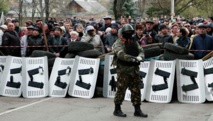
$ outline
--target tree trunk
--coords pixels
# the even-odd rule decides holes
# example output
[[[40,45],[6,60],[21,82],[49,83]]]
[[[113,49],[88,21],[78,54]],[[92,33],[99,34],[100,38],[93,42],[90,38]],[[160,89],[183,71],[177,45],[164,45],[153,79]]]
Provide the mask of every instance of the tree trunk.
[[[18,13],[19,17],[19,21],[21,27],[22,24],[22,10],[23,4],[23,0],[19,0],[19,15]]]
[[[118,17],[116,8],[117,4],[117,0],[114,0],[113,5],[113,9],[115,20],[118,20]]]
[[[123,14],[122,7],[123,5],[126,0],[114,0],[113,5],[113,10],[115,18],[115,20],[118,20]]]
[[[40,12],[40,16],[42,20],[43,18],[43,5],[42,4],[43,0],[39,0]]]
[[[36,0],[32,0],[32,21],[34,21],[34,18],[36,10]]]
[[[46,16],[45,21],[48,21],[49,15],[49,0],[45,0],[45,12]]]

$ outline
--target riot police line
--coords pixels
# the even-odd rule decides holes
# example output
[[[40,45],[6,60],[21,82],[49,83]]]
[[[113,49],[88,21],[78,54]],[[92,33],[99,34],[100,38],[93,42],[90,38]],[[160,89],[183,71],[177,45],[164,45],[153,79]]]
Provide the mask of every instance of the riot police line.
[[[0,56],[0,95],[12,97],[20,97],[22,94],[24,98],[37,98],[49,96],[54,97],[65,97],[68,91],[69,96],[84,98],[93,98],[100,64],[100,59],[88,58],[77,56],[72,59],[60,58],[56,58],[49,80],[48,77],[47,57],[25,58],[6,56]],[[171,102],[175,77],[175,73],[176,73],[178,101],[184,103],[204,103],[207,98],[208,102],[213,100],[213,57],[205,61],[199,60],[180,60],[166,61],[154,60],[142,62],[140,64],[140,77],[142,82],[141,87],[142,101],[146,100],[150,102],[163,103],[167,103]],[[115,96],[117,79],[116,68],[111,66],[113,55],[106,55],[105,60],[104,73],[103,96],[108,98],[112,98]],[[128,89],[124,100],[131,100],[131,94]]]

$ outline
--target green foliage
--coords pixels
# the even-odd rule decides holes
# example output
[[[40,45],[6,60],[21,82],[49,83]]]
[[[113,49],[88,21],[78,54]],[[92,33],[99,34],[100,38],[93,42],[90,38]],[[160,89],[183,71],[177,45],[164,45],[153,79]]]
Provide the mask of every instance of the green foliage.
[[[9,9],[9,5],[7,1],[5,0],[0,0],[0,14],[3,10],[5,14]]]
[[[114,14],[113,9],[113,0],[110,0],[109,5],[108,13],[109,15],[113,15]]]
[[[169,4],[170,5],[169,3],[165,3],[161,5],[161,3],[157,2],[159,3],[151,3],[150,7],[147,9],[146,14],[150,17],[160,17],[162,15],[169,15],[170,13],[169,7],[171,7],[167,5]]]
[[[159,8],[154,6],[153,4],[149,9],[148,7],[148,11],[147,9],[146,14],[150,17],[156,17],[160,15],[164,14]]]
[[[184,16],[188,18],[193,18],[191,17],[199,16],[206,17],[211,16],[213,9],[212,4],[213,6],[213,0],[175,0],[175,14],[178,15]],[[147,9],[146,14],[150,17],[157,17],[161,15],[170,15],[171,0],[165,1],[167,0],[156,0],[155,2],[151,3],[150,7]]]
[[[138,10],[135,6],[135,3],[131,0],[126,0],[123,5],[122,7],[123,13],[123,15],[127,17],[131,16],[132,18],[136,18],[138,16],[137,11]]]

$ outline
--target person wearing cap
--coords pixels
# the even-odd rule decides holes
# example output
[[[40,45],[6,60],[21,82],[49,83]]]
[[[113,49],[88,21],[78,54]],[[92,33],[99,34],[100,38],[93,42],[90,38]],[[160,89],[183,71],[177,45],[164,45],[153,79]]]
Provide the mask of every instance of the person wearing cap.
[[[15,20],[12,20],[12,24],[13,22],[15,26],[15,30],[18,34],[20,38],[21,36],[21,31],[22,31],[20,27],[19,26],[19,21],[17,19],[13,19]]]
[[[71,37],[70,38],[68,42],[68,46],[70,42],[75,42],[80,41],[78,35],[79,37],[79,33],[75,31],[71,31],[70,34]]]
[[[27,29],[27,31],[26,35],[25,35],[22,37],[20,43],[21,41],[21,56],[24,57],[26,56],[26,51],[28,44],[29,43],[27,43],[29,38],[32,36],[34,28],[33,26],[29,26],[25,28]],[[23,28],[22,30],[24,30]]]
[[[34,26],[32,36],[30,36],[27,40],[27,45],[30,46],[44,46],[45,44],[44,45],[44,41],[43,37],[39,31],[39,28],[35,27]],[[44,48],[42,47],[27,47],[26,50],[26,57],[29,57],[32,53],[34,50],[44,50]]]
[[[153,28],[154,22],[150,20],[147,20],[146,23],[146,28],[143,33],[143,37],[146,43],[147,44],[151,44],[156,42],[154,39],[157,34],[157,32],[153,30]]]
[[[207,25],[207,34],[213,37],[213,23],[210,23],[210,21]]]
[[[186,23],[185,22],[184,27],[188,29],[189,33],[188,32],[188,37],[192,37],[191,36],[193,33],[191,27],[192,26],[188,23]]]
[[[0,45],[2,45],[2,37],[4,33],[8,28],[7,29],[7,25],[1,25],[0,28]]]
[[[57,58],[58,57],[64,57],[66,54],[66,49],[67,41],[62,35],[62,29],[59,27],[55,27],[54,36],[55,37],[51,37],[49,41],[48,39],[49,43],[49,45],[51,45],[59,46],[63,45],[63,47],[49,47],[49,51],[55,54]]]
[[[10,18],[6,18],[6,19],[5,25],[9,25],[7,24],[12,23],[12,19]]]
[[[15,27],[13,23],[8,23],[8,30],[5,31],[2,38],[2,46],[20,46],[20,42],[19,37],[16,31],[15,32]],[[10,48],[1,48],[2,52],[4,55],[8,55],[20,57],[20,47],[14,48],[16,47],[12,47]]]
[[[111,23],[112,19],[111,16],[106,16],[102,19],[104,19],[105,23],[100,29],[100,31],[106,32],[104,31],[109,27],[111,27]]]
[[[127,88],[130,90],[131,94],[131,101],[134,108],[135,109],[134,116],[143,117],[145,118],[149,116],[148,115],[143,113],[140,107],[141,103],[141,87],[142,81],[140,78],[139,73],[139,69],[140,61],[141,63],[144,59],[144,53],[143,49],[139,44],[139,43],[132,38],[133,33],[134,35],[134,30],[132,26],[129,24],[127,24],[122,27],[122,37],[116,40],[112,47],[112,51],[114,55],[112,63],[112,66],[116,67],[117,75],[117,83],[115,84],[112,82],[111,86],[115,85],[116,90],[117,88],[114,100],[115,108],[113,114],[116,116],[120,117],[124,117],[128,116],[126,114],[122,112],[121,107],[123,100],[124,102],[125,95]]]
[[[86,42],[91,44],[94,45],[95,49],[99,51],[103,54],[105,53],[104,46],[102,41],[99,35],[95,33],[95,28],[93,26],[89,25],[88,27],[87,25],[86,32],[87,32],[81,39],[82,42]]]
[[[201,23],[199,24],[198,25],[199,31],[199,35],[198,35],[195,37],[194,37],[192,45],[191,50],[203,50],[201,51],[195,51],[193,52],[195,56],[195,59],[200,59],[207,55],[210,52],[208,51],[202,51],[205,50],[213,50],[213,37],[206,34],[206,28],[207,28],[205,24]]]
[[[118,38],[118,27],[117,23],[113,23],[111,26],[111,32],[106,35],[105,40],[105,46],[107,53],[110,52],[111,52],[112,48],[112,46],[114,43]]]
[[[164,24],[160,24],[159,27],[159,31],[157,35],[155,37],[155,41],[158,43],[162,43],[163,44],[162,46],[163,48],[164,44],[168,42],[169,43],[173,43],[173,39],[171,35],[168,34],[168,27]]]

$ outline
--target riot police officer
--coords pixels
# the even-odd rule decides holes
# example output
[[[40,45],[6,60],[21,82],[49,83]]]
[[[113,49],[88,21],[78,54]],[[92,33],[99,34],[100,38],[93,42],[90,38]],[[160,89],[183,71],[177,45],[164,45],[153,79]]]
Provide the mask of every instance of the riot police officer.
[[[133,33],[134,35],[134,30],[132,26],[129,24],[127,24],[123,26],[122,31],[122,37],[117,40],[116,41],[113,45],[112,50],[114,52],[114,56],[112,64],[113,65],[117,67],[117,91],[114,100],[115,105],[115,109],[113,114],[116,116],[122,117],[126,117],[126,114],[123,113],[121,109],[121,105],[124,99],[125,95],[126,89],[129,88],[131,92],[131,101],[135,109],[134,116],[144,117],[148,117],[148,115],[143,113],[140,108],[141,102],[141,90],[140,92],[141,86],[141,80],[139,76],[139,66],[141,61],[143,61],[144,57],[144,52],[141,46],[132,37]]]

